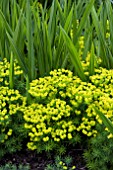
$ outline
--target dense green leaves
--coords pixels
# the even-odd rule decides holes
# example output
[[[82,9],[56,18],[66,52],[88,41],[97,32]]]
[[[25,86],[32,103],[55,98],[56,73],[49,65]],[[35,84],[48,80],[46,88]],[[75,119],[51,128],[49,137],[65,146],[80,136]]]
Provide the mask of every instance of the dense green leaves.
[[[113,61],[112,30],[113,21],[112,16],[113,9],[110,1],[108,0],[106,2],[100,1],[98,5],[94,0],[73,1],[74,0],[67,1],[63,1],[53,0],[50,4],[48,8],[47,4],[47,0],[43,5],[36,1],[28,0],[25,2],[13,0],[4,1],[6,0],[0,2],[0,29],[1,33],[0,46],[0,56],[2,60],[6,56],[10,61],[11,51],[15,59],[16,57],[21,67],[24,72],[24,77],[28,77],[30,81],[38,77],[48,75],[51,70],[59,68],[66,68],[71,70],[73,69],[75,70],[75,74],[79,75],[82,80],[86,80],[83,69],[81,63],[81,59],[85,59],[90,52],[91,54],[89,71],[90,75],[94,74],[94,64],[95,56],[100,57],[102,61],[101,65],[109,69],[113,67]],[[81,36],[85,37],[84,38],[84,45],[81,56],[80,52],[80,48],[79,41]]]

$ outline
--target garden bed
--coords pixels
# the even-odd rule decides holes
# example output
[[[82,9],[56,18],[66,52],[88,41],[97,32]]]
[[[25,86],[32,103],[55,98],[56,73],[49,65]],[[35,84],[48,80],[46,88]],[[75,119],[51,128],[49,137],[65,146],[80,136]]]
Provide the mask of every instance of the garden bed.
[[[28,0],[24,1],[20,0],[0,0],[0,30],[1,34],[0,43],[0,170],[50,170],[101,170],[113,170],[113,136],[105,125],[113,132],[113,54],[113,33],[112,29],[113,21],[112,17],[113,11],[113,5],[110,0],[100,0],[99,2],[94,0],[39,0]],[[103,124],[103,119],[107,123]]]
[[[40,154],[38,154],[34,151],[30,151],[26,149],[25,150],[18,152],[17,152],[13,154],[8,154],[3,158],[0,160],[0,166],[7,164],[7,163],[14,164],[17,166],[20,164],[27,165],[29,165],[31,170],[45,170],[45,167],[49,164],[54,164],[54,158],[53,160],[54,156],[52,155],[51,154],[51,158],[47,158],[49,157],[44,153]],[[68,154],[68,156],[72,157],[73,161],[72,162],[72,166],[75,165],[76,165],[76,170],[87,170],[86,165],[85,167],[85,162],[82,156],[83,152],[83,150],[81,149],[71,149]]]

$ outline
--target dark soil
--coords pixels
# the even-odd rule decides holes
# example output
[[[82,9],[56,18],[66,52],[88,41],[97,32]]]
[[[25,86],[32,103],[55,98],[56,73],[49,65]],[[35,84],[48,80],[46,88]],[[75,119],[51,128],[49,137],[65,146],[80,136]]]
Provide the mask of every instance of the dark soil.
[[[34,151],[30,151],[26,149],[26,150],[19,152],[16,153],[11,155],[12,154],[6,155],[5,156],[5,157],[0,160],[0,166],[5,164],[8,163],[14,164],[18,166],[19,164],[28,165],[30,166],[31,170],[44,170],[48,163],[49,164],[54,163],[54,159],[52,158],[55,156],[51,156],[51,158],[47,158],[49,157],[44,153],[38,154]],[[73,159],[72,167],[74,165],[76,165],[76,170],[87,170],[86,165],[85,167],[85,162],[82,156],[83,152],[83,150],[81,149],[71,149],[73,150],[69,151],[68,156],[71,156]]]

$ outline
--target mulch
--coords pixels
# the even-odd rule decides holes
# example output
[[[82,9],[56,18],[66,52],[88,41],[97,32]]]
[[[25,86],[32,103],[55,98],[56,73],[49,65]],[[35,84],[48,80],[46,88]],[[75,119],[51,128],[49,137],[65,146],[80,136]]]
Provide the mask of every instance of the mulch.
[[[9,154],[5,155],[5,157],[0,160],[0,166],[5,164],[8,163],[14,164],[18,166],[19,164],[28,165],[29,165],[31,170],[44,170],[48,163],[49,164],[54,163],[54,160],[52,155],[51,158],[48,158],[47,154],[46,156],[46,153],[37,154],[36,151],[30,151],[26,149],[24,150],[23,150],[19,152],[13,154]],[[73,159],[72,165],[76,165],[76,170],[87,170],[86,165],[85,167],[85,162],[82,155],[83,155],[83,150],[81,149],[73,149],[68,152],[68,155],[72,157]]]

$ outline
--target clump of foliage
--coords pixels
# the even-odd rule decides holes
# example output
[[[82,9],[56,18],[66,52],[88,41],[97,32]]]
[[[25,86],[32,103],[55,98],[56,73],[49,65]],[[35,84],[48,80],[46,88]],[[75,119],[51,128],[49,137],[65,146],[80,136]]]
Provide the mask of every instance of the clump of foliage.
[[[43,150],[49,151],[54,149],[52,148],[59,148],[60,153],[64,152],[64,147],[60,147],[63,145],[63,141],[73,140],[75,142],[79,142],[80,138],[79,134],[75,133],[75,140],[72,136],[72,132],[73,134],[75,130],[75,126],[72,121],[73,118],[75,113],[71,115],[72,117],[69,116],[72,111],[71,105],[65,102],[67,101],[68,103],[69,98],[67,93],[67,97],[62,95],[64,95],[63,91],[67,90],[66,89],[66,85],[68,86],[72,80],[72,72],[63,70],[64,74],[59,70],[59,71],[57,76],[57,71],[51,72],[51,76],[50,76],[43,78],[39,78],[39,80],[35,80],[30,84],[30,88],[29,93],[30,93],[32,98],[31,100],[31,104],[27,107],[25,108],[24,113],[24,118],[26,122],[25,124],[25,128],[29,130],[29,134],[30,140],[27,145],[28,145],[28,148],[34,150],[34,149],[38,149],[38,151]],[[52,74],[56,74],[56,76],[54,75]],[[80,79],[78,79],[79,83]],[[65,97],[67,98],[65,101]],[[76,121],[77,125],[78,121]]]
[[[2,62],[1,60],[0,63],[0,86],[8,86],[9,84],[9,80],[10,68],[10,64],[5,57]],[[20,67],[15,59],[14,66],[14,75],[16,77],[14,77],[16,81],[19,77],[17,77],[23,73],[23,72],[20,68]]]
[[[64,158],[63,158],[59,156],[58,155],[55,159],[55,162],[52,164],[48,164],[46,168],[44,169],[47,170],[75,170],[76,168],[76,167],[74,164],[72,167],[72,157],[68,156]]]
[[[104,130],[105,127],[101,125],[98,125],[98,135],[95,137],[90,139],[89,141],[88,148],[84,153],[84,158],[86,161],[87,168],[90,170],[100,170],[102,168],[104,170],[112,169],[113,167],[113,158],[112,160],[113,154],[113,138],[107,139],[108,133],[108,132]]]
[[[108,70],[104,68],[100,67],[101,68],[95,69],[95,75],[91,76],[90,79],[91,83],[93,84],[100,89],[102,89],[100,90],[106,93],[111,97],[112,97],[113,93],[113,88],[112,90],[113,82],[113,72],[112,68],[111,70]]]
[[[0,157],[1,157],[6,153],[12,153],[16,151],[21,149],[21,145],[26,133],[23,124],[24,122],[21,110],[21,108],[25,106],[25,98],[22,96],[20,94],[18,90],[10,89],[7,87],[5,87],[1,86],[0,89]]]
[[[102,113],[106,115],[107,118],[111,119],[112,122],[113,120],[113,103],[112,105],[113,101],[113,70],[108,70],[104,68],[99,67],[101,68],[97,69],[95,69],[95,75],[91,76],[90,79],[91,83],[94,85],[106,95],[102,96],[101,97],[99,103],[98,107],[97,105],[98,110],[102,112]],[[112,137],[111,133],[108,137]],[[99,121],[102,123],[102,120]],[[98,118],[98,115],[97,116]]]
[[[88,136],[86,137],[96,136],[98,132],[96,128],[96,123],[103,123],[96,114],[94,107],[95,106],[99,108],[104,109],[105,113],[108,113],[108,107],[106,107],[105,101],[107,101],[107,105],[109,105],[109,113],[112,114],[113,110],[112,106],[113,100],[107,93],[99,88],[92,82],[84,82],[77,77],[73,75],[71,71],[62,69],[58,69],[50,72],[50,76],[34,80],[30,83],[30,87],[29,92],[31,96],[31,104],[27,107],[26,107],[24,111],[25,127],[29,131],[28,135],[30,140],[27,145],[29,149],[41,151],[42,150],[50,151],[54,149],[59,150],[59,148],[61,153],[65,152],[62,147],[65,142],[69,144],[75,145],[76,143],[81,141],[82,134]]]
[[[23,124],[24,124],[23,115],[22,111],[21,113],[21,108],[25,106],[26,100],[20,93],[17,89],[18,88],[12,89],[10,89],[10,64],[5,57],[2,62],[1,60],[0,63],[0,157],[4,156],[7,153],[12,153],[22,148],[22,144],[24,137],[25,139],[26,133]],[[13,84],[15,84],[18,82],[20,77],[23,72],[18,65],[18,64],[16,61],[12,64],[14,64],[14,82],[17,82]]]
[[[84,158],[86,159],[87,166],[90,170],[94,170],[96,169],[98,170],[102,168],[104,170],[112,169],[113,165],[112,157],[113,157],[112,151],[113,149],[113,134],[111,134],[109,133],[107,128],[104,128],[106,127],[102,125],[102,120],[98,119],[98,122],[101,123],[97,125],[96,128],[98,131],[98,135],[90,140],[89,141],[88,149],[86,150],[84,154]],[[104,93],[104,96],[101,96],[99,100],[95,101],[91,106],[93,109],[93,105],[95,105],[98,101],[98,105],[95,106],[98,108],[99,112],[100,111],[108,118],[113,122],[113,81],[113,70],[108,70],[104,68],[100,67],[99,69],[95,69],[95,75],[91,76],[90,77],[90,82],[94,85],[100,90]],[[98,116],[96,113],[96,118],[98,118]],[[96,111],[92,109],[93,110],[92,113]],[[105,131],[106,130],[108,131]]]
[[[10,73],[11,75],[10,70],[10,62],[7,62],[9,61],[5,58],[4,57],[3,61],[0,61],[0,86],[2,86],[9,87],[10,85]],[[14,88],[19,90],[21,91],[25,91],[25,88],[21,79],[21,74],[22,76],[23,72],[18,64],[17,60],[14,60],[13,66],[14,64],[13,80]],[[21,89],[23,88],[24,90]]]
[[[0,170],[30,170],[30,167],[27,165],[21,165],[21,164],[17,166],[9,163],[5,164],[4,166],[0,166]]]

